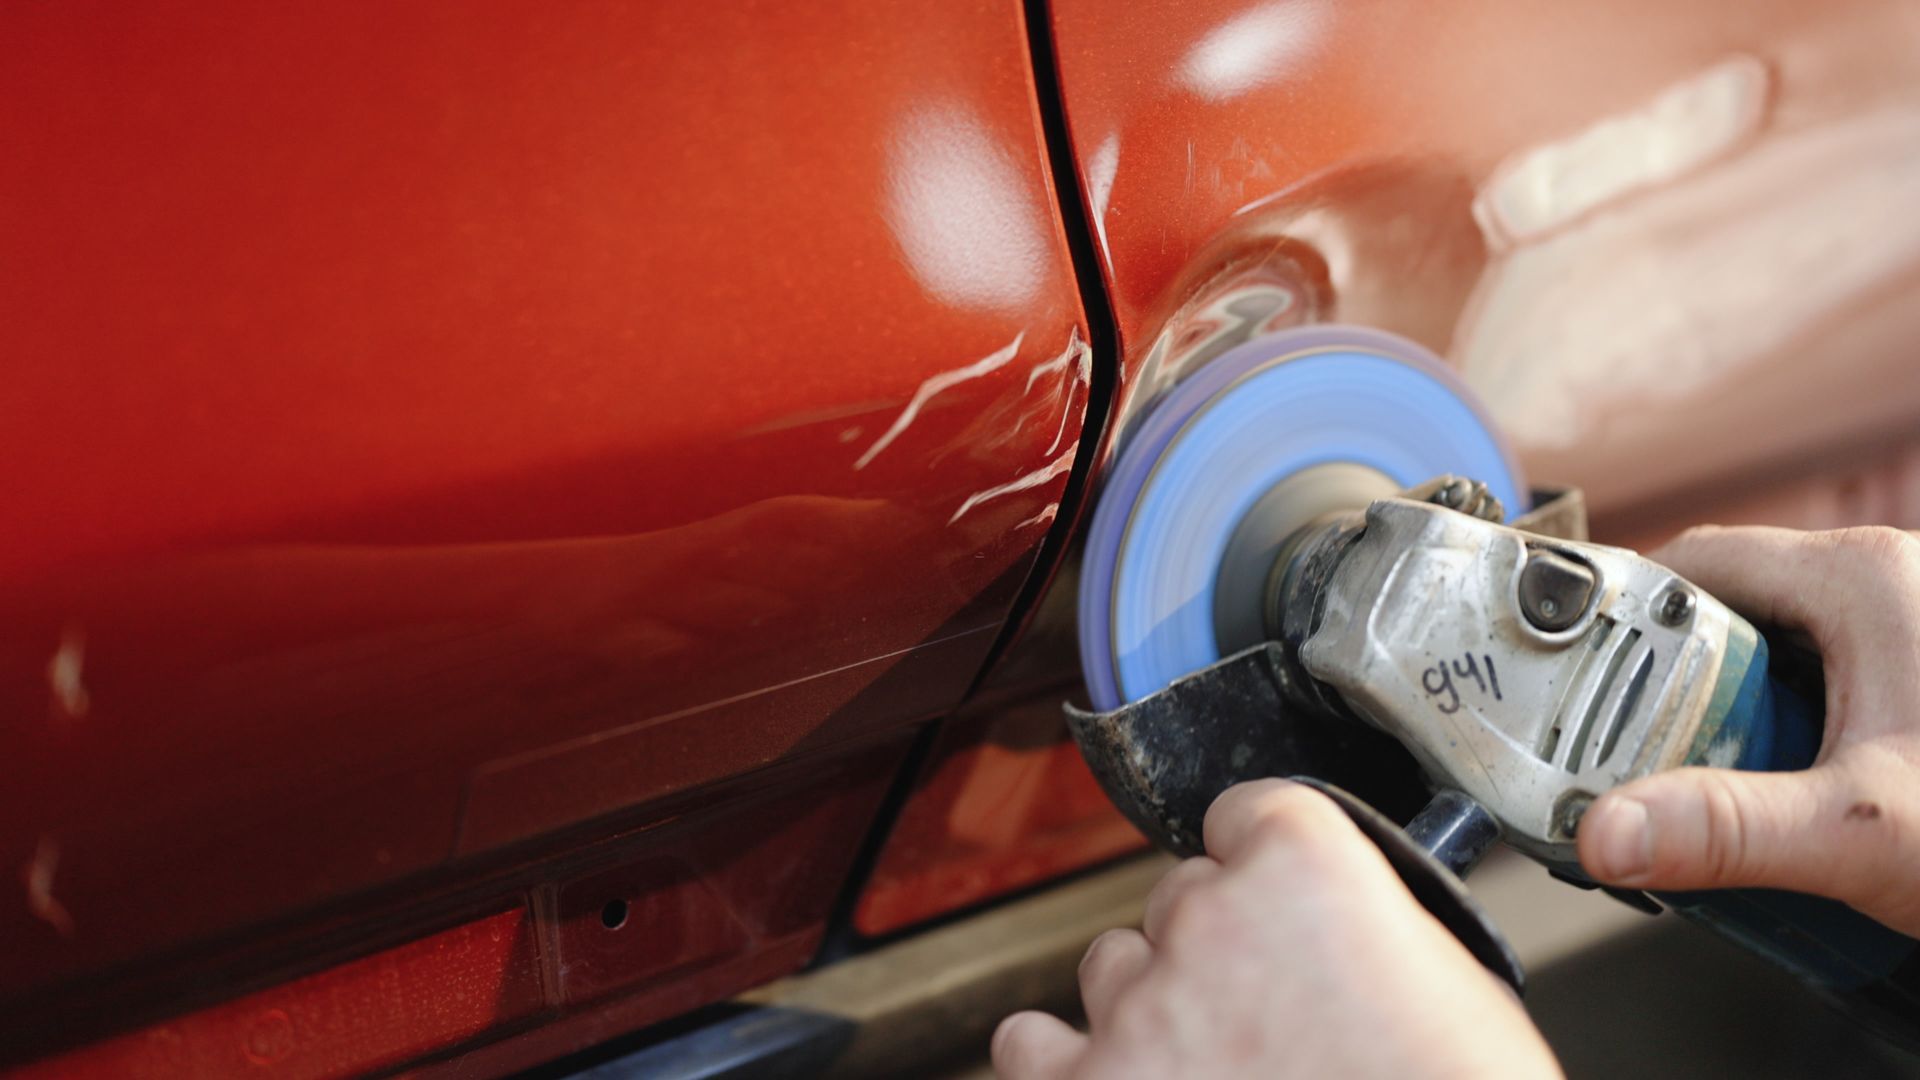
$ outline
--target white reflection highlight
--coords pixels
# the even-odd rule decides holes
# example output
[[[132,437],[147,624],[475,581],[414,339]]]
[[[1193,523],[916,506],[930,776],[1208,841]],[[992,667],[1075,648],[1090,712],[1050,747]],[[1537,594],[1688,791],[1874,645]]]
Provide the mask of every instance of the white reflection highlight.
[[[938,373],[923,381],[894,422],[855,462],[854,470],[863,469],[910,426],[924,406],[940,393],[966,382],[989,374],[1010,362],[1017,355],[1024,337],[1023,330],[1008,345],[964,367]]]
[[[931,295],[954,306],[1018,311],[1038,295],[1047,256],[1046,233],[1021,172],[978,117],[962,106],[938,105],[912,110],[901,117],[888,150],[887,217],[911,271]]]
[[[1076,325],[1070,328],[1068,342],[1061,355],[1031,371],[1023,395],[1031,391],[1042,369],[1064,371],[1069,362],[1074,365],[1076,382],[1091,387],[1091,344],[1082,340]],[[1075,414],[1074,397],[1071,391],[1073,383],[1061,388],[1064,399],[1055,436],[1045,452],[1050,454],[1058,450],[1064,441],[1068,424]]]
[[[1217,102],[1232,98],[1284,73],[1287,65],[1309,54],[1320,45],[1327,22],[1327,4],[1322,0],[1297,0],[1285,3],[1274,3],[1242,13],[1216,27],[1197,42],[1183,60],[1177,74],[1180,84],[1204,99]]]
[[[60,847],[53,835],[41,834],[34,855],[21,870],[26,892],[26,906],[29,913],[48,923],[63,937],[72,937],[75,928],[74,921],[69,912],[53,894],[52,885],[60,860]]]
[[[1503,162],[1478,193],[1472,210],[1491,248],[1498,250],[1563,227],[1621,196],[1680,178],[1748,140],[1758,131],[1766,114],[1769,85],[1768,69],[1759,59],[1738,55],[1669,88],[1643,107],[1608,118],[1568,138],[1534,147]]]
[[[46,673],[56,715],[69,719],[85,718],[90,708],[90,696],[83,679],[86,639],[84,631],[78,624],[70,624],[63,633],[59,646],[47,666]]]
[[[1044,507],[1037,513],[1014,526],[1014,531],[1020,531],[1028,528],[1046,526],[1056,519],[1059,507],[1058,503],[1052,503]]]
[[[988,488],[970,495],[949,519],[947,524],[952,525],[983,503],[1011,494],[1040,486],[1055,478],[1065,475],[1070,469],[1077,451],[1076,447],[1068,450],[1046,466],[1001,485]]]
[[[1120,146],[1118,132],[1110,134],[1099,144],[1088,158],[1087,171],[1088,193],[1092,223],[1104,247],[1106,239],[1105,222],[1112,190],[1117,174]]]
[[[1920,185],[1920,110],[1897,109],[1829,126],[1761,140],[1741,154],[1682,183],[1642,194],[1507,254],[1483,280],[1451,350],[1471,383],[1482,392],[1503,428],[1524,448],[1565,450],[1597,436],[1614,412],[1689,396],[1848,314],[1870,292],[1920,263],[1920,216],[1912,212]]]
[[[1084,383],[1091,383],[1090,345],[1080,337],[1078,325],[1070,326],[1068,340],[1062,352],[1054,357],[1041,361],[1030,369],[1022,394],[1031,393],[1036,384],[1056,373],[1065,372],[1070,365],[1075,366],[1077,379]]]

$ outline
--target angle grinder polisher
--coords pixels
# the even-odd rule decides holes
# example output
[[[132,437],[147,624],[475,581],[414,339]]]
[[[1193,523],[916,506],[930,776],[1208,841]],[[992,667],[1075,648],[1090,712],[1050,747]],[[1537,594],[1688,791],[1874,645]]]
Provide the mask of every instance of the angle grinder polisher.
[[[1417,898],[1487,966],[1519,990],[1524,976],[1511,950],[1459,880],[1501,839],[1573,884],[1591,888],[1573,848],[1581,815],[1600,793],[1656,771],[1690,765],[1776,770],[1810,767],[1819,749],[1823,718],[1762,634],[1709,594],[1634,551],[1588,543],[1578,491],[1530,488],[1484,412],[1442,362],[1412,342],[1371,329],[1321,325],[1254,340],[1223,354],[1165,394],[1135,426],[1108,471],[1086,538],[1079,599],[1080,654],[1093,712],[1068,706],[1070,728],[1111,798],[1153,841],[1183,856],[1201,852],[1201,820],[1215,796],[1238,780],[1281,775],[1315,785],[1337,801],[1383,851]],[[1911,1044],[1920,1028],[1920,946],[1837,902],[1766,889],[1649,895],[1608,889],[1636,907],[1675,909],[1781,964],[1882,1032]]]

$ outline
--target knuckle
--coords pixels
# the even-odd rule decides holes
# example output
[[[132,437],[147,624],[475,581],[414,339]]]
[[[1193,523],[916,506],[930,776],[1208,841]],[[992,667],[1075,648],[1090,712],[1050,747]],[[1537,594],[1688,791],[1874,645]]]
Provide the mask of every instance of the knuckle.
[[[1189,944],[1228,932],[1235,918],[1233,906],[1215,889],[1202,886],[1183,891],[1168,901],[1162,923],[1167,942],[1175,944]]]
[[[1268,779],[1241,782],[1233,785],[1216,797],[1205,816],[1204,827],[1209,833],[1256,814],[1264,799],[1271,794],[1288,786],[1285,781]]]
[[[1165,1003],[1158,994],[1129,991],[1122,994],[1112,1008],[1113,1030],[1128,1032],[1137,1043],[1150,1043],[1161,1039],[1172,1027]]]
[[[1159,880],[1150,894],[1149,901],[1169,899],[1175,894],[1207,879],[1219,865],[1209,857],[1204,855],[1186,858],[1180,861]]]
[[[1079,965],[1078,972],[1083,982],[1095,977],[1120,959],[1126,948],[1125,938],[1128,932],[1120,929],[1109,929],[1096,937],[1090,944]]]
[[[1062,1022],[1050,1015],[1038,1011],[1028,1010],[1009,1015],[996,1027],[989,1044],[990,1057],[998,1075],[1007,1077],[1054,1075],[1060,1063],[1061,1049],[1058,1043],[1063,1031]]]
[[[1753,824],[1749,810],[1740,795],[1724,777],[1713,773],[1704,774],[1702,792],[1705,826],[1703,861],[1705,868],[1715,881],[1732,882],[1748,877],[1752,869]]]
[[[1920,541],[1906,531],[1885,526],[1860,526],[1837,531],[1833,536],[1835,546],[1869,570],[1884,574],[1905,577],[1920,571]]]
[[[1307,787],[1293,785],[1268,794],[1256,809],[1252,823],[1252,838],[1258,846],[1281,846],[1311,850],[1319,850],[1340,835],[1337,830],[1349,824],[1343,811],[1327,797]]]
[[[1162,877],[1148,895],[1145,906],[1149,924],[1159,915],[1170,911],[1183,895],[1198,887],[1209,878],[1218,865],[1204,855],[1184,860]]]
[[[1008,1016],[1000,1022],[991,1040],[992,1056],[997,1067],[1004,1073],[1018,1075],[1026,1071],[1033,1056],[1032,1041],[1038,1034],[1037,1017],[1030,1013],[1022,1012]]]

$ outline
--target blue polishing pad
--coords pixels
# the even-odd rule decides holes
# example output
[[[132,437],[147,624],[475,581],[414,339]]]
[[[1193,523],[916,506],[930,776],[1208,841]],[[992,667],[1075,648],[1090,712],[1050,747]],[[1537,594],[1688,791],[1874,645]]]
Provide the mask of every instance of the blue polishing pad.
[[[1151,409],[1108,471],[1087,536],[1079,599],[1080,648],[1085,676],[1094,708],[1109,711],[1223,658],[1215,633],[1215,579],[1235,528],[1264,493],[1301,470],[1333,462],[1370,467],[1405,488],[1447,472],[1480,480],[1515,514],[1526,510],[1526,490],[1515,462],[1463,385],[1439,360],[1415,343],[1376,330],[1319,325],[1252,341],[1227,352],[1188,377]]]

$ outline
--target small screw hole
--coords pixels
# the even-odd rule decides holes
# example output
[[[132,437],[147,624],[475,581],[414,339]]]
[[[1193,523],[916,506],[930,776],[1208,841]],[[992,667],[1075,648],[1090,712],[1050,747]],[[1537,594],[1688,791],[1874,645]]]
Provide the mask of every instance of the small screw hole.
[[[625,900],[616,898],[606,902],[601,911],[601,920],[605,928],[609,930],[616,930],[624,925],[628,917],[628,905]]]

